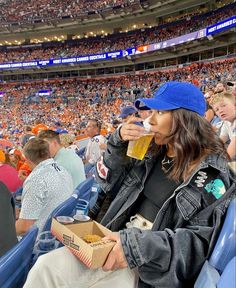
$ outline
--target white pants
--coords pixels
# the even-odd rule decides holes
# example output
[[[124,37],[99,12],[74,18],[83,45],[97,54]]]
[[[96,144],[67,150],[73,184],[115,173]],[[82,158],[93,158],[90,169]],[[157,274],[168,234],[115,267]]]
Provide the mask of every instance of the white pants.
[[[134,270],[127,268],[108,272],[104,272],[101,268],[94,270],[89,269],[65,247],[58,249],[39,257],[37,261],[29,273],[24,288],[98,288],[133,288],[137,287],[138,277],[138,273]],[[138,227],[142,229],[151,229],[152,223],[143,221],[147,220],[140,215],[136,215],[130,218],[130,222],[127,223],[127,227]]]
[[[24,288],[89,288],[107,288],[105,287],[114,288],[135,288],[136,286],[137,278],[134,271],[133,271],[128,268],[118,270],[110,272],[105,272],[101,269],[91,270],[81,263],[66,247],[62,247],[44,255],[39,257],[36,263],[30,271],[25,284]]]

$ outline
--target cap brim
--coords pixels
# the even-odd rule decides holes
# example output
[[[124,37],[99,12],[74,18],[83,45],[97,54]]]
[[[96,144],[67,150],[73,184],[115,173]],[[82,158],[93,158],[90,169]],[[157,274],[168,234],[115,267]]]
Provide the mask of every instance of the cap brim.
[[[159,99],[155,99],[153,98],[149,99],[145,98],[140,98],[135,101],[135,107],[140,110],[148,110],[152,109],[157,110],[172,110],[177,109],[182,107],[180,107],[170,103],[166,103],[166,102]]]

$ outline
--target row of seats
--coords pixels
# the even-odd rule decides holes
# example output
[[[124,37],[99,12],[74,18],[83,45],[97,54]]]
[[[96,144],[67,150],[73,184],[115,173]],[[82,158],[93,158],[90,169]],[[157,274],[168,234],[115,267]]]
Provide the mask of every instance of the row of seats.
[[[18,288],[22,287],[25,281],[27,275],[32,264],[36,259],[34,253],[35,242],[38,234],[38,229],[36,226],[32,226],[32,227],[28,232],[18,243],[18,244],[9,251],[4,256],[0,258],[0,288]],[[46,231],[50,231],[51,227],[52,218],[59,216],[72,216],[79,201],[81,201],[80,197],[82,195],[89,201],[83,200],[89,204],[90,197],[93,193],[91,192],[94,181],[94,177],[89,177],[78,186],[71,197],[62,203],[51,213],[46,222],[42,232],[43,233]]]

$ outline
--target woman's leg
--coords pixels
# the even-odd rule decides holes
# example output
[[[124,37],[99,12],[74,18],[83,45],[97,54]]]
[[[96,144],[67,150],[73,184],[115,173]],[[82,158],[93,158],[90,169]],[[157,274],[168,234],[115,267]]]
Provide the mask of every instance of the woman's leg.
[[[118,288],[122,287],[131,288],[135,288],[135,273],[129,269],[124,269],[113,272],[105,272],[101,269],[91,270],[84,265],[65,247],[57,249],[45,255],[41,256],[32,268],[27,278],[24,288],[55,288],[98,288],[102,287],[103,288],[107,287]]]

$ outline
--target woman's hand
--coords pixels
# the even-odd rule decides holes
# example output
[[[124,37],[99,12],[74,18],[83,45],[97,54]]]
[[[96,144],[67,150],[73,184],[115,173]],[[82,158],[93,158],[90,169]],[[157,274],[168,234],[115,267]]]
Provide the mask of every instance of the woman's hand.
[[[144,127],[139,125],[134,124],[134,122],[140,122],[141,119],[136,117],[133,117],[132,120],[131,120],[126,123],[122,124],[121,128],[120,129],[120,136],[122,140],[127,141],[132,140],[136,140],[140,138],[140,137],[144,135],[145,131]]]
[[[112,240],[117,242],[116,243],[109,254],[105,263],[102,268],[105,271],[111,271],[128,267],[128,266],[123,250],[120,239],[120,237],[119,233],[115,232],[114,232],[102,239],[108,240]]]

